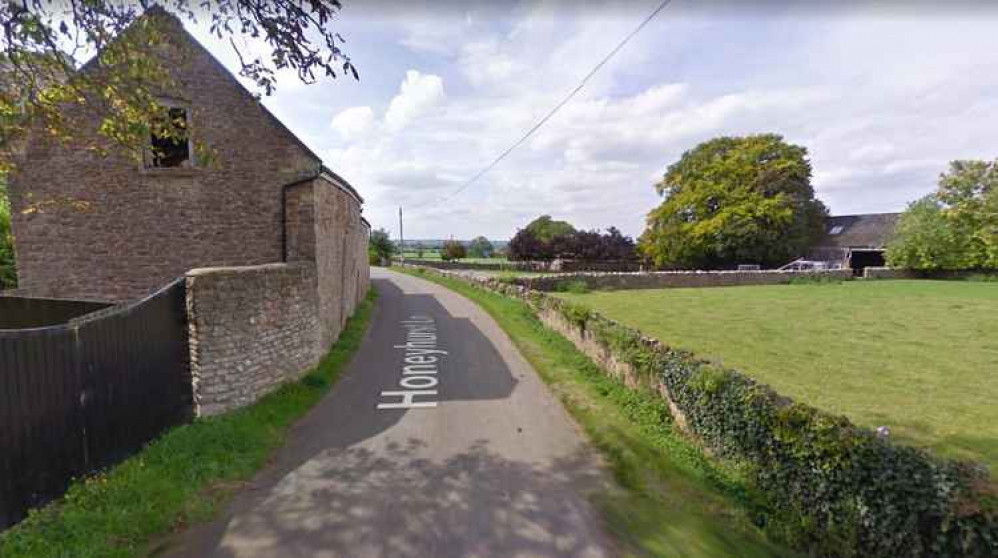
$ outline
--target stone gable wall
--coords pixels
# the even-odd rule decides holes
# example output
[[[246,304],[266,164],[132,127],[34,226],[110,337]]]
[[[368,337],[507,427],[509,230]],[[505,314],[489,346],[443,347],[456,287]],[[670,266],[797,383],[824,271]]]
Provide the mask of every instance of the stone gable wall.
[[[196,267],[251,265],[282,261],[282,189],[286,185],[318,174],[320,163],[223,68],[172,19],[163,18],[177,47],[165,53],[180,87],[168,94],[190,105],[189,118],[192,140],[202,141],[214,151],[212,163],[192,168],[146,169],[142,163],[114,149],[107,159],[72,145],[55,144],[39,136],[28,141],[23,162],[9,180],[20,289],[33,295],[118,301],[139,298]],[[96,113],[92,121],[94,131],[100,122]]]
[[[281,384],[298,378],[318,361],[328,346],[321,343],[316,267],[309,263],[299,263],[236,267],[195,269],[186,274],[192,372],[196,411],[199,416],[216,415],[251,403]]]

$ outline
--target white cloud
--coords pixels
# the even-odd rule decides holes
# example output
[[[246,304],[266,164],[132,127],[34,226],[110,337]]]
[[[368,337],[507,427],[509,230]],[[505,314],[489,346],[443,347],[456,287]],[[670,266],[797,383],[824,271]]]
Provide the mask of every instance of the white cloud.
[[[372,108],[368,106],[361,106],[359,107],[352,107],[342,111],[334,117],[331,123],[331,127],[338,132],[343,139],[348,140],[355,140],[363,137],[373,129],[375,117]]]
[[[653,22],[592,79],[581,93],[526,143],[460,196],[444,199],[510,145],[577,84],[579,79],[645,15],[639,5],[621,0],[616,4],[524,0],[513,7],[462,6],[434,11],[430,4],[399,13],[381,11],[369,23],[344,20],[363,80],[328,84],[268,101],[278,114],[299,117],[290,125],[366,196],[368,218],[377,226],[393,227],[399,203],[407,207],[407,237],[505,237],[540,213],[551,213],[583,227],[617,226],[632,235],[641,234],[646,213],[660,202],[652,187],[666,167],[699,142],[715,136],[775,132],[809,149],[817,194],[837,213],[897,210],[932,189],[947,160],[998,156],[998,34],[998,11],[969,14],[910,11],[903,15],[841,8],[832,13],[767,5],[763,9],[743,10],[713,2],[688,11],[681,2]]]
[[[478,87],[505,84],[514,79],[516,74],[525,69],[522,63],[516,61],[506,52],[501,49],[499,43],[494,38],[489,40],[467,43],[462,47],[459,62],[463,72],[472,85]]]
[[[396,132],[407,126],[410,122],[444,102],[446,96],[444,91],[443,80],[439,76],[431,74],[423,74],[416,70],[408,70],[401,86],[399,94],[392,99],[385,116],[385,123],[390,131]]]

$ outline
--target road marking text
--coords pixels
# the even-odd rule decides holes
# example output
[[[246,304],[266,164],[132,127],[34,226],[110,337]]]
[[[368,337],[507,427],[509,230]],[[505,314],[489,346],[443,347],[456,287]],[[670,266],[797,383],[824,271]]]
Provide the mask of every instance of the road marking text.
[[[395,349],[405,350],[404,365],[402,371],[402,378],[399,383],[401,390],[381,391],[381,398],[388,401],[377,404],[377,409],[395,409],[428,408],[436,407],[437,403],[434,398],[438,393],[435,388],[438,384],[438,360],[448,352],[437,348],[437,334],[434,320],[427,316],[414,316],[400,322],[406,331],[405,345],[394,345]]]

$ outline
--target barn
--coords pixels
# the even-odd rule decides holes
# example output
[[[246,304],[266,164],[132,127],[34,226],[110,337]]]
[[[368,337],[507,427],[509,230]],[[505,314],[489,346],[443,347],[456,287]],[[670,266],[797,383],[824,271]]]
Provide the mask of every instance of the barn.
[[[885,266],[884,252],[900,217],[901,213],[875,213],[867,214],[832,216],[827,219],[824,237],[809,251],[807,259],[850,268],[860,274],[865,267]]]

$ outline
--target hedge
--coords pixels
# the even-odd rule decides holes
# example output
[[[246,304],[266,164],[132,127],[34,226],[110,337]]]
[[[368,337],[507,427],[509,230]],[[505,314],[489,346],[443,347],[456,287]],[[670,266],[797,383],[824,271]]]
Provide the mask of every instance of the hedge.
[[[768,535],[816,556],[842,558],[998,557],[998,490],[984,467],[976,464],[942,459],[922,450],[892,443],[869,429],[853,425],[849,420],[794,401],[736,371],[705,361],[688,352],[676,350],[580,306],[521,287],[489,279],[461,277],[477,286],[526,300],[537,312],[552,312],[598,341],[620,361],[628,363],[646,386],[664,393],[681,419],[676,421],[711,454],[743,464],[765,500],[763,522]]]

